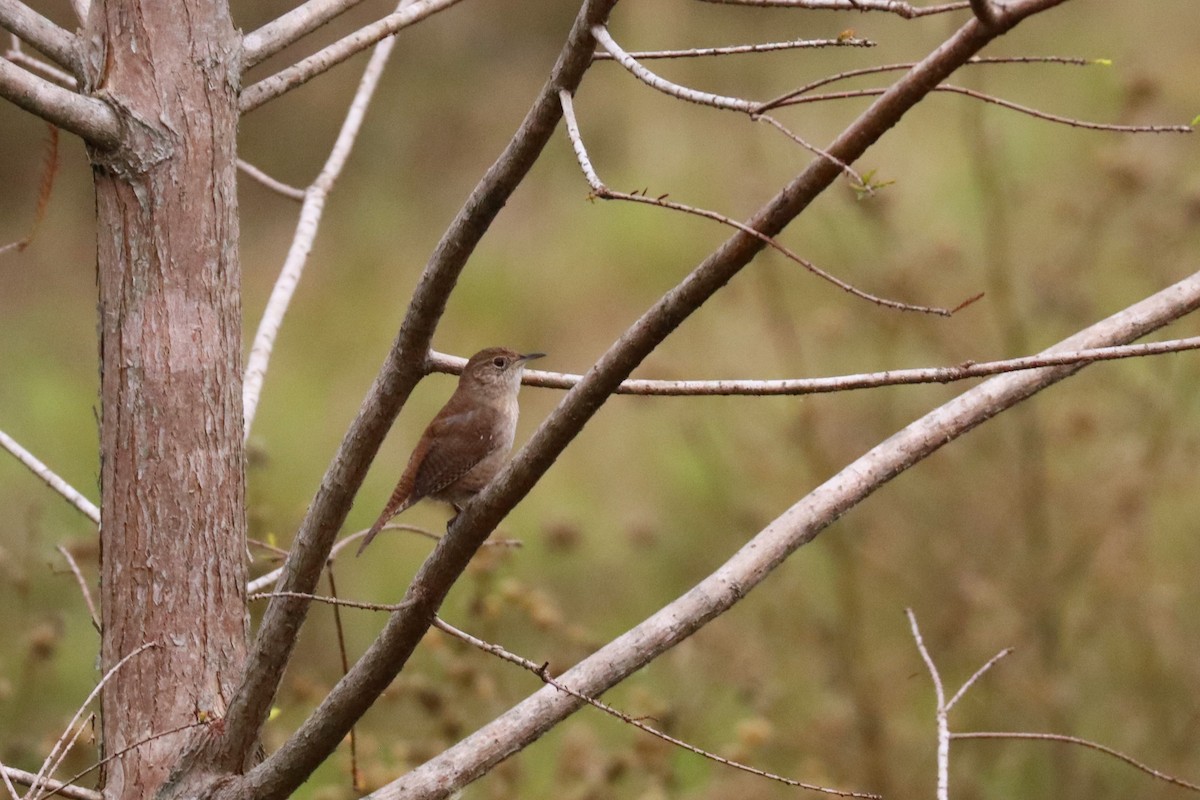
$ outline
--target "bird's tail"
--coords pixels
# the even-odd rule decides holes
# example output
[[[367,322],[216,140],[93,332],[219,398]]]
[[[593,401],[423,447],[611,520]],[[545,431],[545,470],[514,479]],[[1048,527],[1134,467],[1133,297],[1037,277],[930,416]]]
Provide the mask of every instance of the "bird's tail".
[[[356,553],[356,558],[360,555],[382,529],[391,519],[411,505],[410,500],[411,489],[403,480],[396,488],[383,511],[368,531]]]

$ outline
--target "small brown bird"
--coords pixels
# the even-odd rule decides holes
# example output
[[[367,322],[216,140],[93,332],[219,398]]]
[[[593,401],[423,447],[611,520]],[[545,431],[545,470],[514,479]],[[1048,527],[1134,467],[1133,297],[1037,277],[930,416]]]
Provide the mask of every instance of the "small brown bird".
[[[427,497],[450,503],[456,512],[490,482],[501,469],[513,444],[518,415],[518,396],[521,376],[528,361],[542,357],[543,353],[520,354],[509,349],[496,347],[482,350],[471,357],[462,372],[455,392],[430,423],[419,440],[397,485],[382,513],[367,533],[356,554],[361,553],[389,520],[420,500]]]

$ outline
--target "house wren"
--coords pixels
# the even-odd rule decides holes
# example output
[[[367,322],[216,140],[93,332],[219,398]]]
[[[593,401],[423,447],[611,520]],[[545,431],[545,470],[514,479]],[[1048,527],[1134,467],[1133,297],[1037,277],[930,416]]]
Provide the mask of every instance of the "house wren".
[[[501,469],[513,444],[518,415],[518,396],[521,376],[528,361],[542,357],[543,353],[520,354],[505,348],[487,348],[472,356],[462,371],[456,390],[422,434],[395,489],[382,513],[369,530],[358,550],[359,555],[389,520],[420,500],[427,497],[451,503],[456,512],[490,482]]]

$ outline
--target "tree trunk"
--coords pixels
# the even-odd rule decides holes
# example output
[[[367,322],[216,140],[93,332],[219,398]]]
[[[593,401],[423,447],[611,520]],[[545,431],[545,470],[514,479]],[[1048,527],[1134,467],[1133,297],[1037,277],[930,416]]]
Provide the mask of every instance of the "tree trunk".
[[[241,316],[235,157],[240,39],[223,0],[93,0],[85,41],[84,82],[92,94],[110,102],[125,122],[123,145],[115,151],[93,151],[97,208],[101,371],[102,533],[101,537],[102,669],[106,671],[144,642],[158,643],[121,667],[102,689],[103,754],[114,755],[152,736],[203,719],[219,719],[241,675],[246,653],[244,487],[241,394]],[[153,797],[194,730],[154,739],[107,763],[102,783],[109,798]]]

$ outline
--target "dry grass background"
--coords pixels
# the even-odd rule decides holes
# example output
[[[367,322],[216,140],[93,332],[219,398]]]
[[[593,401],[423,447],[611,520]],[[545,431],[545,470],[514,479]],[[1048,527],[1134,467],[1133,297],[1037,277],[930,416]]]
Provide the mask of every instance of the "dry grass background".
[[[726,616],[605,698],[696,744],[789,776],[908,798],[933,794],[933,695],[901,611],[913,606],[949,684],[963,680],[1002,646],[1016,650],[955,708],[953,728],[1056,731],[1101,740],[1176,775],[1200,781],[1200,628],[1197,355],[1097,365],[938,453],[847,515]],[[986,359],[1032,352],[1198,268],[1200,153],[1194,138],[1075,131],[946,95],[922,105],[859,165],[896,183],[862,203],[844,184],[828,192],[784,236],[791,247],[864,289],[917,302],[950,305],[980,290],[988,297],[951,320],[919,318],[866,305],[765,253],[645,363],[641,377],[798,377]],[[613,399],[502,527],[524,547],[485,552],[451,596],[444,615],[456,625],[561,669],[690,587],[776,514],[849,460],[959,389],[935,385],[806,398]],[[445,223],[527,110],[575,10],[568,4],[475,0],[405,33],[347,171],[336,191],[274,359],[251,441],[251,531],[286,544],[395,332],[411,287]],[[463,355],[489,343],[549,351],[545,368],[581,372],[634,317],[727,235],[716,225],[655,210],[589,202],[564,135],[558,137],[483,242],[452,300],[435,345]],[[97,496],[94,245],[88,166],[78,142],[64,137],[59,178],[41,234],[29,251],[0,259],[0,425],[93,498]],[[52,545],[67,542],[93,576],[96,544],[89,524],[6,457],[0,464],[0,761],[31,768],[95,680],[96,635]],[[1028,23],[987,53],[1112,57],[1114,67],[1001,66],[969,69],[959,82],[1038,107],[1094,120],[1179,123],[1194,117],[1200,57],[1193,0],[1147,4],[1068,4]],[[596,166],[607,182],[744,216],[802,166],[807,156],[764,125],[660,97],[608,62],[587,76],[576,105]],[[962,17],[906,22],[884,16],[741,9],[672,0],[618,6],[612,31],[628,50],[836,35],[846,27],[881,44],[873,50],[752,56],[654,66],[688,85],[762,99],[834,70],[920,57]],[[797,791],[725,770],[586,710],[466,792],[467,798],[777,798]],[[360,728],[360,756],[374,784],[420,762],[538,687],[537,679],[434,633]],[[1164,798],[1184,795],[1097,754],[1046,743],[959,742],[951,749],[954,798]],[[359,58],[243,121],[242,156],[284,180],[301,185],[318,170],[365,58]],[[243,254],[247,338],[255,325],[294,226],[295,206],[243,180]],[[0,241],[23,234],[36,189],[44,127],[7,105],[0,107]],[[340,674],[330,613],[315,610],[266,736],[277,745]],[[425,381],[399,419],[351,515],[349,529],[365,528],[384,501],[421,427],[452,389],[450,377]],[[420,537],[385,535],[366,559],[337,566],[343,596],[392,602],[429,548]],[[863,104],[852,100],[780,113],[796,131],[825,143]],[[344,751],[317,773],[300,797],[349,798]],[[556,391],[525,389],[520,442],[557,401]],[[366,646],[382,621],[367,612],[346,612],[351,656]],[[237,20],[248,29],[277,12],[269,4],[239,4]],[[402,519],[439,530],[447,514],[429,504]],[[370,3],[339,31],[383,10]]]

